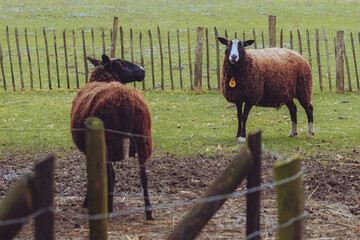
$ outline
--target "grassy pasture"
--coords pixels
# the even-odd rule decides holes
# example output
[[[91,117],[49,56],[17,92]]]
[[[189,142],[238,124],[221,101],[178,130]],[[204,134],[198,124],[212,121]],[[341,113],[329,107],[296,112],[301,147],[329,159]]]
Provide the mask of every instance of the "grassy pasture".
[[[237,129],[236,109],[226,102],[220,92],[204,92],[198,93],[190,91],[146,91],[144,95],[152,113],[154,146],[157,154],[169,154],[179,156],[211,155],[221,153],[238,151],[239,146],[234,139]],[[327,93],[313,95],[315,130],[315,136],[310,139],[306,139],[307,129],[307,121],[304,111],[298,103],[298,118],[299,136],[292,138],[287,137],[291,128],[291,121],[287,108],[283,107],[279,110],[268,108],[254,108],[250,113],[247,128],[248,132],[260,128],[262,129],[264,146],[267,150],[280,152],[286,155],[301,154],[307,155],[316,152],[330,152],[338,154],[345,152],[349,153],[359,151],[360,131],[358,121],[360,117],[359,94],[346,94],[342,95]],[[51,152],[74,147],[71,137],[69,123],[69,118],[72,100],[76,91],[47,91],[40,92],[32,91],[1,94],[0,102],[0,113],[1,125],[0,130],[1,151],[24,151]]]
[[[217,87],[214,27],[218,29],[219,35],[224,36],[226,29],[230,38],[235,38],[235,33],[240,38],[253,39],[253,28],[256,35],[258,48],[262,48],[261,33],[265,35],[265,46],[268,46],[268,15],[277,15],[277,36],[279,40],[281,28],[284,35],[284,47],[290,48],[290,31],[292,31],[295,51],[299,51],[297,29],[301,32],[303,53],[304,57],[309,60],[307,49],[306,28],[309,33],[315,92],[319,90],[319,77],[316,59],[316,28],[319,28],[322,72],[324,89],[328,90],[327,64],[324,37],[322,26],[326,28],[329,44],[329,48],[332,84],[334,89],[336,75],[335,70],[334,38],[337,30],[345,30],[346,49],[349,61],[352,86],[356,91],[356,79],[350,39],[350,33],[353,32],[354,46],[359,64],[360,48],[357,23],[360,16],[358,1],[311,1],[307,0],[291,1],[284,0],[262,1],[254,0],[234,1],[206,1],[202,0],[190,1],[161,0],[153,1],[123,1],[108,0],[100,1],[4,1],[0,5],[0,43],[3,49],[5,70],[8,88],[11,89],[11,79],[8,48],[6,37],[6,26],[8,26],[11,52],[13,64],[16,88],[21,88],[20,76],[15,37],[15,27],[18,31],[25,89],[30,89],[28,56],[26,52],[25,28],[27,28],[34,79],[34,88],[40,89],[39,74],[44,89],[49,89],[46,53],[43,32],[45,27],[49,46],[50,64],[50,77],[53,88],[58,88],[53,35],[55,30],[56,35],[59,69],[60,88],[66,88],[66,78],[63,35],[64,30],[66,37],[70,82],[70,88],[76,88],[75,64],[72,35],[74,30],[80,86],[85,83],[83,53],[82,31],[84,30],[86,55],[101,56],[103,50],[102,43],[102,30],[104,28],[106,53],[110,52],[110,32],[114,15],[119,17],[119,24],[124,28],[125,59],[131,60],[130,43],[130,29],[133,29],[134,61],[140,64],[139,36],[142,32],[144,58],[147,71],[146,88],[152,87],[149,37],[147,32],[151,30],[154,48],[155,86],[159,87],[161,78],[160,65],[160,54],[157,27],[160,26],[164,61],[164,71],[165,89],[171,89],[167,37],[169,32],[175,88],[180,89],[179,76],[177,36],[176,29],[180,32],[183,84],[185,88],[190,89],[190,81],[187,40],[187,28],[191,33],[191,42],[190,53],[194,64],[196,37],[196,27],[201,26],[209,28],[210,66],[210,87]],[[40,73],[38,73],[36,55],[35,30],[38,37]],[[94,54],[92,48],[91,29],[94,29]],[[116,56],[120,56],[120,45],[118,40]],[[206,74],[204,54],[204,67],[203,74]],[[220,45],[222,54],[224,48]],[[0,88],[4,88],[1,81]]]
[[[65,1],[11,1],[5,0],[0,2],[0,41],[4,55],[4,64],[9,91],[5,92],[0,82],[1,149],[8,151],[24,150],[49,151],[53,149],[66,149],[73,146],[70,135],[69,116],[72,100],[77,90],[65,90],[66,86],[64,62],[64,45],[62,39],[62,30],[66,31],[69,58],[71,87],[75,88],[75,76],[72,43],[72,30],[76,32],[76,46],[78,57],[80,87],[84,84],[84,64],[81,59],[82,49],[81,31],[84,30],[87,54],[92,56],[91,37],[91,28],[95,30],[95,54],[98,58],[102,53],[101,31],[104,27],[106,51],[110,51],[110,33],[113,17],[118,16],[120,25],[124,27],[125,59],[131,59],[129,29],[133,28],[135,52],[134,59],[139,64],[139,32],[143,34],[145,65],[147,70],[146,87],[151,87],[149,38],[146,31],[151,30],[153,36],[155,63],[155,77],[156,85],[160,84],[160,63],[158,41],[156,27],[160,26],[164,55],[164,77],[167,91],[143,91],[152,112],[155,147],[158,153],[180,155],[213,154],[217,152],[233,151],[239,148],[234,139],[236,131],[236,111],[232,109],[219,92],[210,92],[170,91],[169,68],[167,54],[167,31],[171,38],[171,49],[175,87],[179,90],[176,30],[180,30],[180,39],[184,86],[189,90],[189,71],[186,29],[191,28],[191,49],[194,62],[195,30],[197,26],[209,27],[210,39],[210,83],[213,88],[217,85],[216,74],[215,43],[213,37],[213,26],[217,27],[221,36],[226,28],[231,39],[235,32],[241,40],[244,31],[247,39],[252,38],[252,32],[255,28],[259,48],[262,30],[267,41],[268,15],[276,15],[278,32],[283,29],[285,46],[289,48],[289,32],[293,30],[294,40],[294,49],[298,50],[296,30],[299,29],[302,35],[304,57],[308,59],[305,30],[309,29],[311,41],[314,89],[313,103],[314,107],[316,137],[306,140],[305,135],[307,126],[304,112],[299,105],[299,126],[303,131],[298,137],[291,139],[286,137],[290,130],[290,122],[288,110],[284,107],[279,110],[260,108],[253,109],[249,117],[248,132],[252,129],[262,128],[264,132],[263,138],[267,148],[274,151],[294,151],[306,154],[315,151],[351,151],[356,148],[359,137],[359,117],[359,94],[338,95],[329,93],[319,94],[319,88],[315,49],[315,28],[319,28],[321,40],[321,58],[325,89],[327,89],[326,61],[322,25],[326,27],[329,40],[333,89],[335,84],[335,71],[333,39],[338,29],[344,30],[354,90],[356,88],[353,62],[349,39],[350,32],[354,32],[354,41],[357,55],[359,58],[358,22],[360,15],[359,1],[318,1],[304,0],[292,1],[280,0],[266,1],[250,0],[206,1],[202,0],[190,1],[161,0],[153,1]],[[52,85],[57,88],[55,67],[53,31],[56,30],[59,59],[61,88],[53,91],[29,91],[29,74],[24,33],[24,28],[28,29],[30,50],[32,57],[34,80],[37,75],[35,45],[35,30],[37,31],[40,50],[41,76],[44,90],[48,87],[47,82],[46,56],[42,29],[46,28],[50,53]],[[11,79],[6,38],[6,25],[9,29],[15,79],[18,91],[20,82],[14,30],[18,28],[21,50],[21,57],[24,64],[23,72],[26,91],[12,92],[10,85]],[[35,89],[39,89],[39,81],[35,80],[34,85]],[[116,50],[119,57],[119,43]]]

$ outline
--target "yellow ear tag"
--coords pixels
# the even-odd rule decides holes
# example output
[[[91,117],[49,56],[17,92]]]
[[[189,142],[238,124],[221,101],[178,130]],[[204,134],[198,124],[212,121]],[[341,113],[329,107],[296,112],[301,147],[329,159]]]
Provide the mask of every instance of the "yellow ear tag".
[[[234,77],[233,79],[232,77],[229,83],[229,86],[233,88],[234,86],[235,88],[236,84]]]

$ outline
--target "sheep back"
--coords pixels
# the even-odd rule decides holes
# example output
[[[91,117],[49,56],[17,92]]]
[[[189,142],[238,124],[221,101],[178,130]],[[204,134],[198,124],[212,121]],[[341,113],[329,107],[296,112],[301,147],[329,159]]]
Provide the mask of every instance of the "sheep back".
[[[122,84],[118,82],[111,82],[107,83],[101,82],[88,82],[78,93],[74,99],[71,114],[71,128],[84,128],[84,122],[87,117],[94,116],[103,120],[105,129],[109,129],[148,137],[130,137],[131,141],[129,156],[134,156],[138,149],[139,158],[142,163],[146,162],[150,158],[152,151],[151,126],[151,121],[150,112],[141,93],[136,89]],[[107,154],[109,161],[120,161],[122,157],[122,140],[124,136],[117,133],[106,131],[105,135],[107,148]],[[79,150],[85,153],[86,148],[84,131],[72,131],[73,140]],[[133,143],[135,138],[136,145]]]
[[[310,106],[312,87],[312,77],[310,67],[304,58],[299,54],[293,51],[287,49],[273,48],[258,50],[246,50],[245,58],[243,62],[236,64],[232,64],[228,61],[226,55],[224,60],[221,87],[223,94],[227,101],[234,103],[244,102],[248,102],[255,106],[272,107],[279,107],[294,98],[303,99],[306,104]],[[236,83],[235,87],[230,87],[229,84],[233,77]]]

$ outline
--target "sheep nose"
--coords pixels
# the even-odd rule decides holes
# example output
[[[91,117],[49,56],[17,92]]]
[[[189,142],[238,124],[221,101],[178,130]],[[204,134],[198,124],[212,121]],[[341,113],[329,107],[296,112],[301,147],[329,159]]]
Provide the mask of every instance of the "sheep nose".
[[[232,54],[231,57],[234,61],[237,57],[236,54]]]

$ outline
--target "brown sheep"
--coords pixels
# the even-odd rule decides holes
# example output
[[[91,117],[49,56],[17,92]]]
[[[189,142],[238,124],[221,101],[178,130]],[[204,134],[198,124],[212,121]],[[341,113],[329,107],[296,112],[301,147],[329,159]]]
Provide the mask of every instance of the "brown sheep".
[[[104,122],[107,154],[108,194],[108,211],[113,212],[113,197],[115,176],[112,162],[119,161],[132,157],[137,153],[140,167],[140,174],[144,195],[146,219],[153,220],[151,206],[148,194],[146,168],[144,164],[149,160],[152,152],[151,123],[151,118],[149,109],[142,95],[137,89],[123,85],[128,82],[141,81],[145,78],[145,71],[140,67],[127,61],[118,59],[110,59],[104,54],[101,62],[92,58],[87,58],[95,67],[90,77],[89,81],[78,93],[73,101],[71,113],[71,129],[84,128],[84,123],[86,118],[93,116],[100,118]],[[73,140],[79,150],[85,153],[85,135],[83,131],[72,131]],[[84,202],[84,207],[87,207],[87,195]],[[120,131],[131,134],[119,134]]]
[[[236,137],[239,142],[245,142],[246,132],[246,122],[250,111],[253,106],[272,107],[278,108],[285,104],[288,108],[291,116],[292,124],[292,129],[289,137],[297,136],[297,107],[292,99],[297,98],[301,105],[305,110],[308,121],[308,137],[314,136],[313,119],[313,106],[311,105],[312,83],[311,69],[305,59],[299,54],[291,50],[285,49],[273,48],[258,50],[245,50],[245,46],[249,46],[255,42],[252,40],[242,42],[236,39],[231,41],[219,37],[218,39],[222,44],[226,45],[225,56],[223,64],[222,73],[221,86],[222,92],[227,101],[233,103],[237,106],[238,130]],[[242,114],[242,108],[244,102],[244,111]]]

